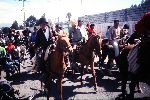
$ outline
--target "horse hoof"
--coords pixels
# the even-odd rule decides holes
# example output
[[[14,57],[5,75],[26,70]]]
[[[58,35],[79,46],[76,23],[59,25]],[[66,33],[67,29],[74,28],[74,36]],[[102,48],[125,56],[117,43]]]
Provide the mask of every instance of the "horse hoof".
[[[60,100],[63,100],[63,97],[61,95]]]
[[[97,87],[94,88],[95,92],[99,92],[98,91]]]
[[[83,86],[83,82],[81,82],[81,86]]]

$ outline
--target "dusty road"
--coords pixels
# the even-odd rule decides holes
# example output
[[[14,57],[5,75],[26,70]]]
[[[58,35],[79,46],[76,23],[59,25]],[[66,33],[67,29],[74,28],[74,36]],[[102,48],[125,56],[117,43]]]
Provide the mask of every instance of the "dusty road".
[[[89,74],[84,75],[85,81],[84,79],[84,84],[81,88],[80,83],[80,74],[78,73],[76,73],[76,80],[73,80],[71,75],[70,72],[69,72],[65,74],[65,78],[63,80],[63,94],[64,100],[113,100],[121,93],[120,86],[120,82],[118,78],[119,74],[118,70],[116,69],[112,70],[113,76],[107,76],[107,75],[104,69],[102,70],[99,69],[99,67],[95,67],[97,76],[98,90],[98,92],[95,92],[92,84],[93,82],[92,78],[92,74],[89,73]],[[46,100],[46,94],[41,88],[41,84],[39,80],[41,77],[41,75],[37,73],[35,73],[31,71],[32,67],[31,62],[29,59],[29,58],[28,54],[26,57],[27,59],[24,64],[22,68],[21,66],[21,73],[22,74],[13,76],[12,79],[9,80],[14,88],[20,91],[20,97],[32,97],[32,100]],[[140,85],[143,91],[143,93],[136,93],[136,98],[150,97],[150,86],[144,83],[140,83]],[[55,99],[59,99],[58,98],[57,80],[53,80],[55,81],[51,83],[51,91],[50,98],[51,100]],[[129,93],[128,85],[130,84],[127,84],[127,90]],[[3,76],[5,76],[5,74],[3,71]],[[102,72],[103,70],[103,74]]]

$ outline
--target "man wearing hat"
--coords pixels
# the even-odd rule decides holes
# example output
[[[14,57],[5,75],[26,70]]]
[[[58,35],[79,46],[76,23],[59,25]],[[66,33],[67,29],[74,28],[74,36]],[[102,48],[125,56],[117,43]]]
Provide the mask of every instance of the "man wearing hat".
[[[48,23],[45,18],[40,18],[39,21],[40,28],[37,32],[37,34],[35,42],[35,48],[40,47],[44,50],[46,50],[46,49],[49,44],[49,43],[51,36],[50,28],[48,27]]]
[[[50,44],[51,34],[50,29],[48,25],[48,23],[45,18],[40,18],[39,21],[40,28],[37,32],[35,43],[35,49],[37,54],[35,55],[39,56],[40,53],[41,55],[38,60],[40,61],[37,61],[39,65],[38,67],[42,67],[43,65],[43,68],[38,69],[41,71],[45,70],[44,69],[45,62],[44,59],[44,54],[47,48]]]

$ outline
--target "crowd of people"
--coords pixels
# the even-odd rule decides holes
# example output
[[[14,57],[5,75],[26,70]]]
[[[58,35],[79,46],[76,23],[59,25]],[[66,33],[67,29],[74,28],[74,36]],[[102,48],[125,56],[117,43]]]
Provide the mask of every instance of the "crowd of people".
[[[56,37],[63,36],[67,36],[67,33],[64,32],[62,26],[58,24],[55,25],[55,28],[48,26],[48,23],[45,18],[40,18],[39,20],[39,24],[40,28],[38,30],[35,26],[33,32],[31,32],[28,28],[22,31],[23,35],[20,35],[19,31],[16,32],[15,30],[11,29],[10,28],[10,32],[6,34],[1,32],[0,35],[0,75],[1,77],[1,72],[6,65],[7,56],[8,56],[12,57],[10,58],[11,60],[20,59],[21,51],[22,50],[25,49],[29,51],[30,55],[30,59],[31,59],[36,56],[36,60],[38,60],[38,66],[37,71],[41,71],[43,74],[45,71],[45,62],[44,58],[47,47],[52,44],[54,44],[57,39]],[[107,32],[106,33],[106,37],[102,39],[101,51],[101,55],[99,55],[99,66],[104,66],[104,62],[107,56],[108,56],[108,60],[106,66],[107,71],[108,70],[109,74],[112,74],[110,70],[114,67],[114,59],[116,63],[116,67],[119,68],[122,84],[122,97],[125,98],[126,92],[126,85],[128,73],[128,64],[127,57],[130,50],[134,47],[137,42],[135,40],[131,40],[130,37],[131,37],[129,31],[129,26],[130,25],[126,24],[121,28],[119,24],[119,20],[114,20],[114,25],[112,26],[108,26]],[[95,24],[93,24],[87,23],[86,27],[85,28],[81,20],[72,20],[71,22],[71,26],[68,31],[69,35],[70,43],[71,43],[73,48],[76,49],[76,46],[77,48],[79,42],[82,42],[82,45],[84,45],[92,35],[98,35],[95,29]],[[136,33],[145,34],[143,35],[145,40],[146,37],[146,41],[150,40],[149,39],[150,25],[150,13],[149,13],[143,17],[142,21],[140,21],[136,24],[135,29]],[[136,84],[139,90],[139,92],[142,92],[137,82]],[[55,46],[56,45],[52,45],[51,48],[52,50]],[[17,51],[18,55],[15,53]],[[138,38],[139,40],[140,42],[140,38]],[[21,47],[25,47],[23,48],[21,49]],[[139,26],[142,25],[144,26]],[[126,65],[121,65],[124,64]]]

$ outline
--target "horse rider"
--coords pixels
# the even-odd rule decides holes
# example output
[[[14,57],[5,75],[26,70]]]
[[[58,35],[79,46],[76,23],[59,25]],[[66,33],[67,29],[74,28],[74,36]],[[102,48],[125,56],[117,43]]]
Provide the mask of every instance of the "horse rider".
[[[54,34],[54,36],[60,36],[58,35],[62,36],[66,36],[67,35],[63,30],[62,26],[60,24],[56,24]]]
[[[39,19],[39,22],[40,28],[37,32],[35,43],[35,47],[34,45],[37,55],[35,55],[40,57],[39,60],[40,61],[36,61],[40,64],[39,65],[38,67],[42,67],[38,70],[44,71],[45,70],[44,67],[45,63],[44,62],[44,53],[49,45],[50,45],[52,35],[50,31],[50,29],[48,25],[48,23],[45,18],[43,18],[43,17]],[[40,53],[41,55],[42,56],[39,55]]]
[[[83,21],[79,20],[78,19],[78,24],[77,28],[80,30],[83,40],[83,42],[86,42],[88,39],[88,37],[86,29],[83,25]]]
[[[78,27],[78,22],[76,20],[72,20],[71,22],[72,26],[69,30],[69,37],[73,47],[74,47],[75,49],[78,44],[82,39],[82,35],[80,29]]]
[[[109,70],[113,65],[113,59],[115,59],[116,63],[117,66],[117,57],[119,54],[118,40],[120,37],[121,29],[119,25],[119,20],[114,20],[114,25],[113,26],[109,28],[108,33],[108,40],[109,44],[109,48],[108,52],[109,50],[108,59],[107,66]]]
[[[86,31],[88,31],[88,40],[92,35],[96,35],[97,34],[95,28],[95,24],[90,24],[90,28]]]

